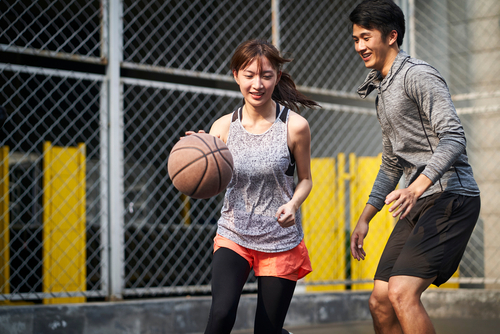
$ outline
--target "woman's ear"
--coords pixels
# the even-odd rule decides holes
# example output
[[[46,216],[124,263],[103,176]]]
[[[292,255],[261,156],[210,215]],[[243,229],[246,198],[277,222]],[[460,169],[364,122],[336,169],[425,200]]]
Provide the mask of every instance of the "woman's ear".
[[[239,85],[238,75],[238,71],[234,70],[232,70],[234,78],[237,84]]]
[[[278,71],[277,76],[277,80],[275,86],[279,83],[282,73],[282,71]]]

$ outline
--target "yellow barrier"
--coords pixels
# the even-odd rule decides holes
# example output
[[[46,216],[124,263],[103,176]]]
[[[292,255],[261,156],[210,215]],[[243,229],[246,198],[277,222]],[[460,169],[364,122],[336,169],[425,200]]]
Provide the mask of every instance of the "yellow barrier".
[[[64,292],[82,292],[86,290],[86,195],[85,177],[86,173],[85,152],[85,144],[79,144],[78,148],[68,147],[54,147],[47,141],[44,145],[43,176],[44,181],[43,204],[44,211],[43,248],[43,292],[49,293]],[[59,298],[44,299],[44,304],[74,303],[86,301],[86,297],[63,297]]]
[[[9,207],[10,200],[9,197],[9,161],[8,157],[9,153],[9,147],[5,146],[0,148],[0,224],[0,290],[2,294],[10,294],[10,266],[9,262],[10,258],[10,249],[9,245],[10,239],[9,222],[10,224]]]
[[[310,194],[302,206],[304,234],[311,260],[313,272],[304,279],[309,283],[336,280],[342,280],[346,278],[345,266],[346,262],[345,255],[345,217],[343,213],[343,199],[337,198],[337,178],[334,158],[316,158],[311,160],[311,169],[314,186]],[[322,285],[314,286],[310,285],[305,288],[309,291],[344,290],[346,285]]]
[[[384,206],[371,222],[369,233],[364,242],[364,248],[367,253],[365,260],[359,262],[353,259],[351,263],[351,276],[353,280],[360,280],[373,279],[380,258],[388,238],[397,220],[391,214],[388,210],[389,206]],[[381,161],[381,155],[374,157],[357,157],[351,153],[350,156],[350,169],[356,174],[351,183],[351,231],[353,230],[368,198],[374,181],[378,172]],[[372,289],[374,283],[367,283],[363,284],[353,284],[352,290]],[[447,283],[440,286],[444,288],[459,288],[459,283]],[[459,271],[458,269],[452,277],[459,277]],[[438,288],[432,285],[431,288]]]
[[[305,281],[310,284],[306,287],[306,291],[318,291],[341,290],[346,289],[345,285],[318,285],[322,282],[341,280],[345,280],[347,276],[347,257],[351,260],[350,271],[352,280],[372,280],[385,245],[396,221],[388,211],[388,206],[384,207],[374,218],[370,224],[370,231],[364,242],[364,248],[367,253],[366,260],[358,262],[351,257],[349,247],[349,232],[345,229],[353,230],[366,204],[381,163],[381,154],[375,157],[357,157],[352,152],[349,156],[349,172],[345,173],[346,161],[344,153],[340,153],[336,158],[313,158],[311,162],[311,171],[313,179],[313,188],[310,194],[302,206],[304,233],[314,271],[306,277]],[[345,183],[349,181],[349,206],[350,226],[346,226],[345,217],[345,209],[347,205]],[[358,283],[351,286],[352,290],[373,289],[373,283]],[[459,288],[459,283],[447,283],[442,286],[448,288]],[[453,277],[459,277],[458,270]]]
[[[389,236],[395,224],[395,220],[389,212],[387,207],[386,206],[371,220],[369,233],[364,241],[364,249],[367,254],[364,260],[359,262],[351,257],[351,276],[352,280],[372,280],[374,276],[379,260]],[[365,206],[372,187],[381,163],[381,154],[376,157],[357,157],[352,152],[349,156],[352,179],[350,183],[350,203],[351,231],[353,230]],[[363,283],[361,284],[353,284],[351,288],[353,290],[373,289],[373,283]]]

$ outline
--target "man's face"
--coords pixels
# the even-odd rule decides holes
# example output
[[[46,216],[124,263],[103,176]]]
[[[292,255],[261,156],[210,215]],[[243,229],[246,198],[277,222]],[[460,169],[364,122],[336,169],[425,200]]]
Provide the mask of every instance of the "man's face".
[[[376,29],[370,30],[356,24],[353,24],[353,37],[356,52],[361,56],[367,68],[374,69],[381,72],[383,76],[387,75],[393,60],[392,58],[388,60],[388,54],[391,48],[390,37],[383,39],[380,31]]]

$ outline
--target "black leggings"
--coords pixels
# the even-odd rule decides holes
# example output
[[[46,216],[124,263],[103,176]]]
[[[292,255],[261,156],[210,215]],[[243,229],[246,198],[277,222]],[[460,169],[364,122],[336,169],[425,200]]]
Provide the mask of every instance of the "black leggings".
[[[237,309],[243,286],[247,279],[251,269],[248,262],[234,251],[226,248],[220,248],[213,254],[212,271],[212,303],[208,323],[205,334],[230,334],[236,318]],[[254,334],[287,334],[288,332],[282,328],[297,282],[281,278],[267,277],[258,277],[258,299],[254,330]]]

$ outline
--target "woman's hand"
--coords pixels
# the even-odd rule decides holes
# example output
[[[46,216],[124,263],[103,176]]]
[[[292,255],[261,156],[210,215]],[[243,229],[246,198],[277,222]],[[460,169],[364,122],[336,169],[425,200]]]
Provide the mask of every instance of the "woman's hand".
[[[275,218],[281,227],[286,228],[290,227],[294,225],[295,225],[295,214],[297,210],[293,206],[290,202],[286,204],[281,206],[278,210],[275,216]]]
[[[205,131],[204,130],[200,130],[197,132],[190,130],[188,131],[186,131],[185,134],[187,136],[197,133],[205,133]],[[184,137],[180,137],[180,139],[186,138]]]

